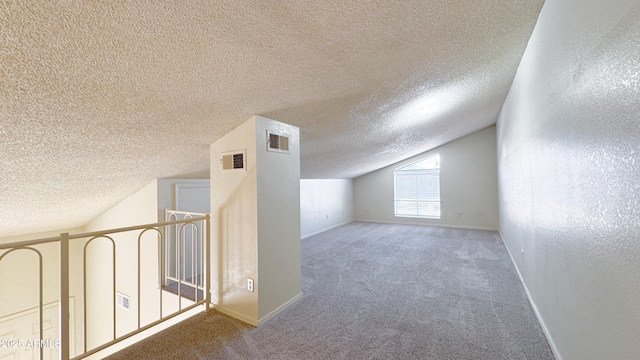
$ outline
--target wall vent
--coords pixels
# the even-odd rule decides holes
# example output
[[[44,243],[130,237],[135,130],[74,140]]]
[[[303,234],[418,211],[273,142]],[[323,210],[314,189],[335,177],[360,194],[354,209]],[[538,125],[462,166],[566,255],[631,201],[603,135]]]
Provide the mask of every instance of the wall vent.
[[[271,131],[267,130],[267,150],[270,151],[276,152],[289,153],[289,138],[285,136],[271,132]]]
[[[129,311],[130,309],[130,298],[127,296],[119,292],[116,292],[116,303],[119,307]]]
[[[236,151],[227,153],[223,153],[221,160],[223,170],[246,170],[246,150]]]

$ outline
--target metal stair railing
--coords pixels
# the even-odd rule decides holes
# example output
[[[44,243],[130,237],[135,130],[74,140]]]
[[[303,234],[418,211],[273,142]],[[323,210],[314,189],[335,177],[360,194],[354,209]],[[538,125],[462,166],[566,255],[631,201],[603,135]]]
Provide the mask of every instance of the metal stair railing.
[[[150,224],[77,234],[62,233],[58,236],[33,240],[5,243],[0,243],[0,262],[13,254],[23,251],[35,253],[38,260],[38,330],[39,344],[45,344],[43,336],[43,253],[36,248],[42,244],[59,243],[59,272],[60,276],[59,299],[59,333],[60,339],[54,343],[59,349],[59,358],[63,360],[80,359],[96,353],[201,305],[209,312],[211,299],[210,290],[210,214],[193,213],[181,219]],[[88,308],[92,305],[87,302],[87,250],[94,241],[100,239],[107,239],[112,248],[112,283],[110,288],[112,297],[113,327],[112,339],[98,346],[88,349]],[[172,229],[178,229],[175,239],[179,247],[185,240],[181,236],[188,227],[190,236],[197,236],[199,239],[191,238],[192,242],[198,242],[203,250],[192,253],[191,265],[195,261],[197,269],[200,269],[196,283],[196,297],[192,304],[182,307],[182,295],[178,285],[178,310],[165,314],[162,306],[166,271],[165,267],[167,235]],[[118,253],[114,234],[129,234],[126,238],[119,237],[118,241],[126,244],[137,239],[137,328],[125,334],[118,336],[117,332],[116,299],[116,258]],[[143,236],[147,233],[156,234],[158,250],[158,294],[159,312],[158,319],[145,325],[141,323],[141,246]],[[81,353],[71,357],[72,350],[70,344],[70,310],[69,299],[71,294],[70,283],[70,242],[84,240],[82,265],[83,327],[83,345]],[[39,348],[39,359],[44,359],[44,346]],[[205,294],[198,299],[198,288]],[[179,268],[182,260],[177,258]],[[126,265],[132,267],[131,263]]]

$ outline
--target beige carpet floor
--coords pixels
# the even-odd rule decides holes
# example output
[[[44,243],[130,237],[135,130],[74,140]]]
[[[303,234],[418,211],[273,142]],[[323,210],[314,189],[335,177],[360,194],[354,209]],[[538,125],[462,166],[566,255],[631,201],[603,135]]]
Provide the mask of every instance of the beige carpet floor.
[[[255,328],[215,311],[200,314],[114,355],[110,359],[484,359],[490,360],[555,359],[520,284],[500,237],[496,232],[432,227],[354,222],[302,240],[303,298],[278,315],[259,327]]]

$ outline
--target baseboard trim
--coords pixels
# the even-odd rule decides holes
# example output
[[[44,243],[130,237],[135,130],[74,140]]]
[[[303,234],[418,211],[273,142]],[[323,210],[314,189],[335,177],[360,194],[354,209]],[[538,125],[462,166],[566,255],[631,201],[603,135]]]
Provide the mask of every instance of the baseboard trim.
[[[349,220],[345,222],[344,222],[325,228],[321,229],[308,234],[305,234],[301,236],[301,239],[303,239],[316,235],[335,228],[348,224],[354,221],[355,220]]]
[[[303,297],[303,293],[301,292],[295,296],[274,310],[260,319],[256,319],[245,314],[232,310],[221,305],[214,305],[213,309],[219,312],[237,319],[253,326],[258,326],[266,322],[296,302]]]
[[[555,343],[534,301],[529,290],[519,269],[515,261],[513,256],[505,242],[502,234],[500,230],[498,231],[500,238],[508,253],[513,266],[516,272],[531,306],[545,336],[549,344],[553,354],[556,360],[563,360]]]
[[[499,230],[495,228],[485,227],[468,226],[460,225],[438,224],[425,223],[419,222],[415,222],[387,221],[371,220],[359,219],[355,219],[352,221],[372,223],[389,224],[411,225],[415,225],[437,227],[453,228],[460,229],[476,230],[495,231]]]
[[[258,321],[258,326],[264,324],[264,323],[272,318],[282,311],[296,302],[303,297],[303,293],[301,291],[300,293],[289,300],[271,312],[260,319]]]
[[[253,326],[258,326],[259,324],[258,320],[256,319],[225,307],[221,305],[214,305],[214,310],[237,319]]]

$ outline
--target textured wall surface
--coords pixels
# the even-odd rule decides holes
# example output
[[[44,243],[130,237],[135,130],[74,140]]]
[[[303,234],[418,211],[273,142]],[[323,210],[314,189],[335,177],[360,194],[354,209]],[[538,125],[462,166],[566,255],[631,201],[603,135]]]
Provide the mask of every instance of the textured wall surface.
[[[606,1],[546,1],[498,122],[499,184],[501,233],[552,341],[559,359],[639,359],[640,355],[640,207],[640,42],[640,1],[622,0]]]
[[[299,131],[296,127],[255,115],[241,125],[211,145],[211,221],[212,249],[212,300],[218,310],[254,325],[258,324],[284,308],[285,303],[301,294],[300,203],[300,148]],[[222,154],[239,150],[246,150],[246,170],[223,170],[220,161]],[[266,130],[289,137],[290,153],[283,153],[266,151]],[[248,278],[254,279],[254,292],[247,291]]]
[[[266,321],[302,296],[301,281],[301,255],[300,194],[300,135],[297,127],[262,117],[255,116],[256,136],[257,182],[258,273],[259,282],[254,284],[259,294],[259,323]],[[289,151],[286,153],[267,151],[267,132],[284,136],[288,138]]]
[[[498,230],[498,208],[496,154],[496,128],[492,126],[424,153],[354,179],[354,197],[355,219],[365,221],[387,222],[431,225],[494,230]],[[394,169],[404,166],[436,154],[440,154],[440,179],[441,219],[435,219],[408,217],[396,217],[394,205]]]
[[[209,145],[256,113],[297,126],[301,131],[301,173],[303,178],[353,178],[494,124],[544,0],[488,0],[476,3],[463,0],[403,1],[203,1],[0,1],[0,236],[81,226],[156,178],[209,176]]]
[[[304,179],[300,181],[300,195],[301,201],[300,205],[301,217],[300,225],[301,227],[301,237],[305,238],[347,223],[354,220],[353,179]]]
[[[143,324],[157,320],[160,305],[157,301],[158,293],[158,248],[156,235],[143,235],[141,242],[141,298],[142,307],[138,310],[137,248],[138,233],[132,232],[111,234],[116,246],[116,291],[129,296],[131,308],[129,311],[116,307],[117,324],[116,331],[118,337],[137,328],[137,316],[139,310]],[[111,263],[113,251],[110,242],[105,238],[100,238],[91,242],[87,249],[87,350],[111,341],[113,334],[111,325],[113,316],[112,269]],[[157,181],[153,180],[145,187],[116,205],[90,222],[83,231],[88,232],[125,227],[134,224],[149,224],[157,221],[158,205],[158,190]],[[83,320],[83,298],[79,296],[76,308],[76,316]],[[81,353],[82,333],[82,328],[76,332],[76,350]],[[78,271],[72,273],[72,282],[83,281],[82,273]]]
[[[246,290],[247,278],[253,278],[258,284],[258,249],[257,238],[258,234],[257,193],[256,133],[255,118],[252,117],[211,145],[211,235],[212,249],[211,259],[212,263],[211,274],[212,303],[216,304],[217,309],[254,325],[258,325],[258,291],[250,292]],[[223,171],[221,164],[222,154],[239,150],[246,150],[246,171],[239,170]]]

